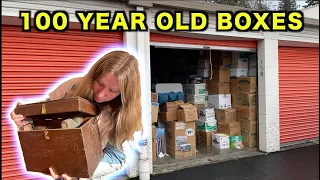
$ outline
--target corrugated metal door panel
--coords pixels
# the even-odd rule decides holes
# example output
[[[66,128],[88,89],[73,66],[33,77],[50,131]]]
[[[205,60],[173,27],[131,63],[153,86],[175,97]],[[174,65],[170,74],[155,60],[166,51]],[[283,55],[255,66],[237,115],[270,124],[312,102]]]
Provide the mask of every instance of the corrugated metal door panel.
[[[11,108],[12,102],[15,98],[21,98],[25,99],[32,98],[45,93],[48,87],[52,86],[57,80],[71,73],[76,73],[81,72],[90,61],[103,50],[107,48],[112,48],[121,46],[123,42],[123,34],[120,32],[82,32],[79,30],[69,30],[65,32],[48,32],[42,33],[34,31],[30,32],[21,32],[21,26],[4,26],[3,24],[2,29],[2,121],[2,179],[12,180],[13,179],[42,179],[26,173],[21,167],[21,163],[19,159],[21,151],[16,139],[16,132],[7,116],[9,109]]]
[[[155,33],[150,33],[150,41],[153,42],[161,42],[168,43],[185,44],[201,45],[216,46],[233,47],[248,48],[255,48],[258,46],[257,45],[256,41],[246,41],[226,40],[213,40],[201,39],[186,37],[182,37],[170,35]]]
[[[310,48],[288,47],[279,47],[279,88],[280,92],[279,96],[280,104],[280,143],[287,143],[315,138],[319,137],[319,48]]]

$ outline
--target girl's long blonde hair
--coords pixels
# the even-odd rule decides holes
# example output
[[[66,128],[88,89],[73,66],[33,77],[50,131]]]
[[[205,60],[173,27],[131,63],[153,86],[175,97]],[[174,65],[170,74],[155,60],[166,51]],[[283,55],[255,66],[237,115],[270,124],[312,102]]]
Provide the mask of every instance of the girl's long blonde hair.
[[[100,135],[102,144],[109,142],[113,144],[117,147],[121,147],[122,143],[127,140],[132,140],[134,132],[138,130],[142,130],[141,105],[141,97],[140,76],[138,62],[134,56],[124,51],[112,51],[101,58],[93,65],[89,71],[81,80],[74,91],[70,96],[79,96],[88,100],[94,102],[92,86],[94,81],[103,77],[106,73],[110,73],[114,75],[118,78],[120,91],[120,95],[111,101],[98,104],[102,107],[100,122],[99,123]],[[111,117],[103,118],[104,111],[105,113],[107,108],[111,109]]]

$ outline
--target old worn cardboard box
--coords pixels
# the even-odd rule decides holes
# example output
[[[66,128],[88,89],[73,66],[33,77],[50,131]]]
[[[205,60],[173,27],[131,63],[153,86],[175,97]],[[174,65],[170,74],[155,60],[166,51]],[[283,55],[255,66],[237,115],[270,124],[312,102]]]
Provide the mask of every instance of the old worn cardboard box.
[[[237,121],[236,113],[236,109],[230,108],[226,108],[228,109],[215,109],[215,116],[218,122],[226,123],[235,122]]]
[[[241,127],[240,122],[223,123],[220,123],[218,120],[218,131],[219,133],[228,134],[230,136],[237,136],[241,135]]]
[[[238,105],[236,106],[237,112],[237,118],[240,119],[244,119],[252,121],[256,121],[257,120],[256,113],[256,106],[244,106]]]
[[[178,120],[177,111],[171,111],[167,112],[161,112],[157,115],[160,115],[158,116],[160,121],[164,122],[168,122]]]
[[[257,121],[252,121],[243,119],[239,119],[239,121],[241,124],[241,132],[250,133],[257,133]]]
[[[208,132],[198,131],[197,129],[197,133],[198,141],[200,144],[206,144],[208,146],[212,146],[212,134],[217,133],[217,131],[212,131]]]
[[[190,104],[186,104],[188,103],[184,104],[181,104],[178,110],[177,111],[177,117],[178,121],[182,121],[186,122],[198,120],[198,114],[197,109],[194,105]]]
[[[204,104],[206,101],[206,95],[204,94],[198,94],[200,95],[192,94],[186,94],[186,102],[188,102],[194,104]]]
[[[242,92],[238,92],[237,97],[237,104],[240,105],[247,106],[251,106],[256,105],[256,93],[250,93]]]
[[[184,84],[183,87],[185,94],[193,94],[197,95],[201,94],[205,94],[206,89],[206,85],[205,83],[201,83],[199,84]]]
[[[167,151],[169,155],[176,159],[194,156],[196,155],[196,132],[195,121],[188,122],[178,121],[172,121],[174,122],[167,123],[166,126],[167,147]]]
[[[254,77],[241,77],[237,78],[238,80],[238,91],[241,92],[255,93],[256,91],[256,78]]]
[[[156,161],[157,157],[156,150],[156,129],[155,125],[152,125],[152,157],[153,161]]]
[[[212,64],[216,66],[220,66],[220,68],[230,68],[232,63],[232,52],[220,51],[212,51],[211,57],[212,61]]]
[[[151,92],[151,102],[154,102],[158,103],[158,94],[156,93]]]
[[[225,108],[231,108],[231,94],[216,94],[214,95],[209,95],[208,98],[208,106],[211,107],[222,109]]]
[[[197,130],[203,131],[205,132],[216,131],[217,129],[217,120],[216,120],[213,118],[206,120],[197,120],[196,122],[196,126]]]
[[[159,109],[159,103],[153,102],[151,102],[151,109],[152,113],[151,111],[152,117],[152,123],[153,123],[157,122]]]
[[[52,167],[57,174],[67,174],[72,177],[82,177],[87,178],[91,177],[103,155],[103,148],[100,139],[98,126],[96,118],[92,117],[98,113],[95,105],[84,99],[79,97],[73,97],[75,98],[70,98],[52,101],[22,105],[15,109],[16,114],[21,114],[25,117],[32,117],[35,124],[41,121],[42,126],[46,128],[40,130],[18,131],[21,148],[22,150],[27,171],[39,172],[50,175],[48,167]],[[70,129],[61,129],[61,124],[62,120],[72,117],[88,117],[88,120],[79,127]]]
[[[182,101],[174,101],[172,102],[165,102],[164,104],[160,105],[160,111],[163,112],[176,111],[179,107],[179,105],[185,103]]]
[[[200,108],[202,109],[198,109],[198,114],[199,120],[208,120],[213,118],[214,120],[215,118],[215,113],[214,108]]]
[[[229,84],[230,80],[230,70],[228,69],[213,69],[212,72],[212,79],[213,79],[220,83],[224,82],[228,82]],[[209,77],[211,77],[211,71],[209,71]]]
[[[230,81],[230,90],[231,94],[239,92],[238,91],[238,87],[237,78],[231,78]]]
[[[235,93],[231,92],[231,106],[232,108],[236,108],[237,102],[237,94],[239,93]]]
[[[198,110],[206,108],[206,104],[205,103],[203,104],[194,104],[194,107],[195,105]]]
[[[212,146],[219,149],[226,149],[230,148],[229,135],[221,133],[215,133],[217,134],[212,134]]]
[[[257,146],[257,142],[256,140],[257,136],[256,134],[242,133],[242,142],[245,147],[247,147],[252,148]]]
[[[220,83],[212,79],[213,80],[208,80],[207,83],[208,94],[210,95],[219,94],[230,94],[230,84],[228,83]]]

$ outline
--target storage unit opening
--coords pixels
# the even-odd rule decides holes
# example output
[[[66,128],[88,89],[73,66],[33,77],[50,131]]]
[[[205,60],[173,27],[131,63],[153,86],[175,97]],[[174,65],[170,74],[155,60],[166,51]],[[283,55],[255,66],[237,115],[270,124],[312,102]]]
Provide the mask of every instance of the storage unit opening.
[[[233,154],[233,152],[244,151],[257,148],[258,141],[257,104],[257,57],[256,52],[245,52],[225,50],[174,48],[170,48],[151,46],[150,49],[152,96],[152,100],[153,148],[153,156],[154,164],[160,164],[169,161],[183,160],[187,158],[200,158],[222,154]]]

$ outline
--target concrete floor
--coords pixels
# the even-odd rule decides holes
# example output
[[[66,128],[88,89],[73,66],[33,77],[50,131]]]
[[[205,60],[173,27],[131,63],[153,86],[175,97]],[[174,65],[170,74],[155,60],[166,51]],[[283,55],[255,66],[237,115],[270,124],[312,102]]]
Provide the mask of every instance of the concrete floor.
[[[269,154],[268,155],[258,156],[242,159],[238,161],[234,160],[216,164],[205,165],[200,167],[185,169],[166,174],[152,176],[153,180],[183,179],[185,180],[190,179],[213,180],[244,180],[242,179],[251,180],[279,180],[277,179],[286,180],[319,180],[319,145],[312,145],[312,146],[296,148]],[[192,163],[192,161],[188,159],[188,163]],[[240,155],[240,152],[235,153]]]
[[[241,159],[242,158],[255,156],[259,155],[263,155],[265,154],[257,150],[257,148],[246,148],[239,150],[240,149],[235,149],[217,150],[217,149],[212,147],[212,146],[207,147],[206,145],[202,144],[197,144],[197,149],[198,151],[196,156],[194,157],[180,159],[176,159],[166,156],[163,158],[158,158],[153,164],[153,175],[156,175],[170,172],[193,167],[200,166],[208,164],[212,164],[221,162],[225,161]]]

